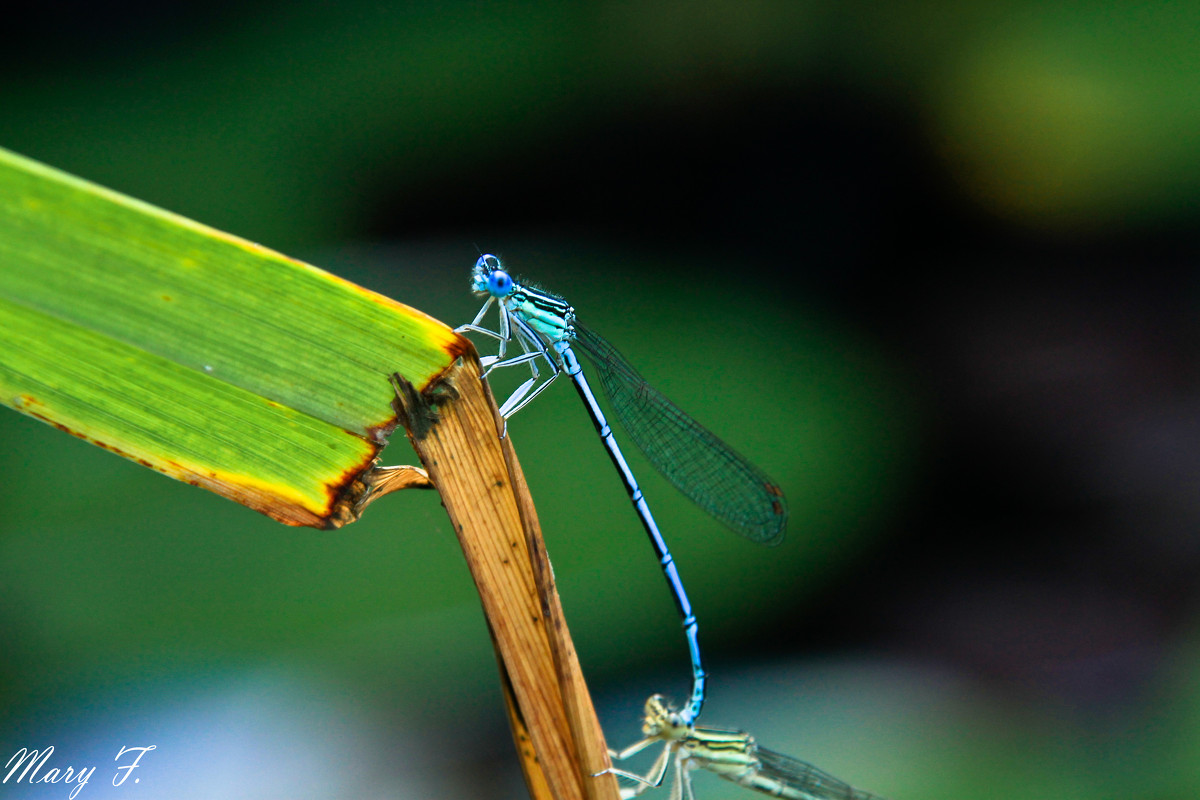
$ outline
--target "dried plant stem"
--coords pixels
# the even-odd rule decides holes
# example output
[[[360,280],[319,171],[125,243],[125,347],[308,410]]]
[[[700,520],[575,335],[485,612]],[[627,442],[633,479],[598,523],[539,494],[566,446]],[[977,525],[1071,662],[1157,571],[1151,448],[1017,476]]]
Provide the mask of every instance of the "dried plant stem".
[[[430,395],[420,396],[397,375],[400,418],[451,519],[479,593],[501,667],[512,727],[532,798],[553,800],[614,800],[619,796],[614,776],[591,777],[609,765],[606,747],[563,616],[534,508],[509,437],[501,440],[495,402],[480,375],[479,363],[472,350],[448,379],[451,392],[442,387],[443,402],[430,403]]]

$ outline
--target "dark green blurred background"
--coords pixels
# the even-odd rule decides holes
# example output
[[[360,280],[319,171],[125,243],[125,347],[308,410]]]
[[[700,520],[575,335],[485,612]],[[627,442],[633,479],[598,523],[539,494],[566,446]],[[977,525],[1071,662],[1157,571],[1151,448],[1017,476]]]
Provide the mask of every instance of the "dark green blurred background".
[[[655,384],[784,484],[793,512],[787,541],[772,551],[737,540],[634,459],[697,608],[712,681],[704,722],[752,729],[762,741],[894,800],[997,798],[1195,798],[1200,791],[1200,406],[1197,389],[1200,156],[1200,4],[644,2],[627,3],[126,3],[50,2],[12,13],[0,58],[0,145],[319,265],[458,325],[476,312],[467,276],[480,251],[500,253],[513,271],[563,294]],[[166,479],[15,413],[0,413],[0,756],[54,744],[53,766],[100,765],[81,798],[512,798],[524,796],[478,602],[436,495],[410,492],[379,502],[362,522],[334,534],[286,528],[207,493]],[[562,385],[515,418],[510,428],[537,500],[572,631],[612,743],[633,741],[645,695],[687,693],[687,655],[658,567],[573,391]],[[135,785],[112,788],[110,764],[121,746],[154,744]],[[0,798],[67,797],[68,789],[9,784]],[[699,777],[702,798],[754,796],[745,789]],[[412,460],[401,440],[386,460]]]

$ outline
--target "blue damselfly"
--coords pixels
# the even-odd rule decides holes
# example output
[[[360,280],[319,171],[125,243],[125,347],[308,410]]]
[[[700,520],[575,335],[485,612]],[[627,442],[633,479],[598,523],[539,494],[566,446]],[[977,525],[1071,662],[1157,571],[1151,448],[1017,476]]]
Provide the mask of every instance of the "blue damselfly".
[[[472,290],[488,298],[472,322],[457,329],[483,334],[499,341],[498,354],[481,359],[487,370],[526,364],[532,373],[502,404],[499,411],[506,421],[564,373],[572,379],[623,482],[655,550],[681,616],[692,662],[693,686],[690,702],[682,714],[690,722],[699,714],[705,698],[705,674],[700,657],[695,616],[673,560],[646,501],[574,353],[576,345],[591,361],[609,398],[615,414],[650,463],[691,500],[743,536],[758,543],[774,545],[783,538],[788,509],[780,487],[651,386],[609,343],[577,322],[573,307],[560,297],[515,281],[494,254],[479,257],[472,274]],[[499,330],[484,328],[481,321],[494,303],[498,305]],[[516,341],[522,353],[509,356],[506,347]],[[539,363],[549,371],[545,376],[539,370]]]

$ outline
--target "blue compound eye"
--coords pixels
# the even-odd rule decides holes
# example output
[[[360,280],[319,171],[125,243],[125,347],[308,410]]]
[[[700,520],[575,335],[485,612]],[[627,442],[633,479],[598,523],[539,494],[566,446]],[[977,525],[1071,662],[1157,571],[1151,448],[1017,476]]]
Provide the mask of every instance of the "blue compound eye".
[[[513,283],[512,278],[502,269],[496,268],[488,275],[488,291],[494,296],[499,297],[503,297],[507,295],[512,291]]]
[[[484,270],[490,272],[501,268],[501,264],[499,258],[491,254],[485,254],[480,256],[475,266],[476,270]]]

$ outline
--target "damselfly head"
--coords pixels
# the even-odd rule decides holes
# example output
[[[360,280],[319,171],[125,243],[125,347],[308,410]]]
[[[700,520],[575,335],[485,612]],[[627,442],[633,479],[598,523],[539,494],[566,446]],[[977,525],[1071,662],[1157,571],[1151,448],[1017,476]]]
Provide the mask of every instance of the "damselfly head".
[[[647,738],[659,738],[665,740],[680,739],[686,735],[689,725],[685,722],[681,713],[669,705],[663,696],[657,694],[650,697],[646,702],[644,710],[643,733]]]
[[[498,257],[490,254],[484,254],[477,261],[472,273],[472,290],[477,294],[489,294],[497,298],[502,298],[507,296],[513,291],[514,283],[510,275],[504,270]]]

